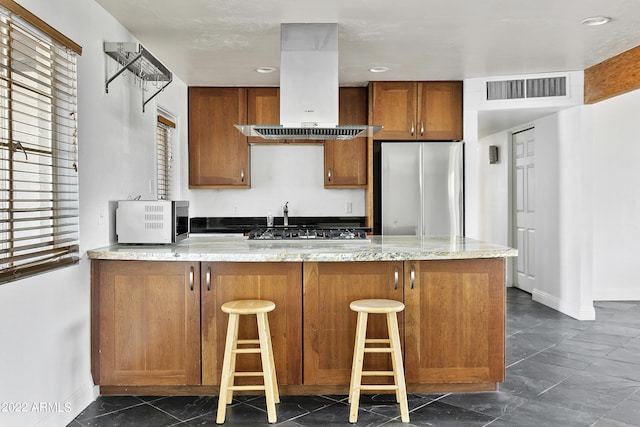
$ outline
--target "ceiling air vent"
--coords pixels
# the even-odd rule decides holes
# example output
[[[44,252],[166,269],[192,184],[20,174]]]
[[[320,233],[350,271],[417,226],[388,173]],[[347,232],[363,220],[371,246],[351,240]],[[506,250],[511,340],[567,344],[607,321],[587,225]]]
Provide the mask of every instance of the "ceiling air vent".
[[[558,77],[538,78],[495,81],[490,81],[486,82],[487,100],[501,100],[548,97],[567,96],[567,79],[565,75]]]

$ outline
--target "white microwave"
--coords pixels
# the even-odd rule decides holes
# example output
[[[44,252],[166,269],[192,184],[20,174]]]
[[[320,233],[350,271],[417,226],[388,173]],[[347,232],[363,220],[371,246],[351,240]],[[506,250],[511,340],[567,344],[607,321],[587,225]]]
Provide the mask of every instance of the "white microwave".
[[[135,244],[169,244],[178,242],[188,237],[189,231],[189,201],[141,200],[124,200],[118,202],[116,213],[116,231],[118,243]]]

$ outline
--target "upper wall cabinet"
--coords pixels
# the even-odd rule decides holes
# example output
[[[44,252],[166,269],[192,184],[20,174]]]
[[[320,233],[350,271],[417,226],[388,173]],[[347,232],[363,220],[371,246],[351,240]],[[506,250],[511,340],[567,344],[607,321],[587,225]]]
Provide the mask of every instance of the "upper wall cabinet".
[[[246,137],[233,126],[237,124],[247,124],[247,88],[229,88],[189,87],[189,188],[250,188],[250,166],[249,145]]]
[[[372,123],[384,125],[383,129],[376,134],[374,138],[381,140],[448,140],[457,141],[462,139],[463,132],[462,125],[462,81],[426,81],[424,82],[372,82],[373,91],[373,110]]]
[[[280,111],[279,88],[263,87],[247,88],[247,124],[271,125],[280,123]],[[249,143],[263,143],[267,142],[262,137],[252,136],[247,138]]]
[[[366,186],[367,180],[367,137],[361,137],[349,140],[327,140],[324,144],[324,166],[325,170],[324,183],[325,188],[357,188]],[[339,89],[339,124],[346,125],[367,124],[367,101],[368,95],[366,87],[344,87]]]

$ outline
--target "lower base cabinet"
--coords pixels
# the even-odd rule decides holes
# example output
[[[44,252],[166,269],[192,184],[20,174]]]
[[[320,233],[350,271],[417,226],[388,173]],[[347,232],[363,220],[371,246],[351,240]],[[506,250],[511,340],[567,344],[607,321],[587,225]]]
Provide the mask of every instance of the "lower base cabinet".
[[[150,385],[200,385],[200,302],[199,263],[138,261],[109,261],[101,260],[92,262],[93,287],[92,294],[92,335],[94,380],[101,385],[145,386]]]
[[[413,262],[405,262],[405,342],[404,353],[407,384],[465,384],[502,382],[505,378],[505,313],[506,307],[505,270],[505,259],[471,259],[467,260],[441,260]]]
[[[239,299],[262,299],[274,301],[276,309],[268,313],[268,318],[272,339],[278,385],[298,385],[302,383],[302,282],[302,263],[202,263],[201,270],[202,284],[201,288],[202,298],[202,385],[219,385],[223,359],[228,317],[220,308],[223,303]],[[257,339],[256,316],[240,316],[239,339]],[[259,354],[238,355],[236,367],[238,371],[261,371],[261,366]],[[255,383],[256,378],[244,378],[238,377],[235,384]]]
[[[278,384],[286,389],[302,391],[323,387],[327,390],[346,390],[350,380],[357,315],[348,307],[351,302],[359,299],[380,298],[404,301],[406,310],[398,314],[407,385],[434,385],[437,391],[486,390],[505,379],[505,259],[492,259],[359,262],[180,262],[92,260],[92,369],[95,382],[103,386],[178,386],[191,385],[217,387],[220,381],[228,317],[219,307],[225,302],[238,299],[267,299],[275,302],[277,308],[268,314],[272,339]],[[365,370],[391,370],[390,359],[387,354],[368,354],[365,358]],[[368,325],[368,338],[388,337],[384,316],[370,315]],[[257,334],[255,316],[241,316],[240,338],[254,338]],[[238,358],[238,370],[259,371],[261,366],[258,355],[243,355]],[[454,389],[456,385],[478,386]]]
[[[380,298],[403,301],[402,274],[403,262],[348,262],[318,263],[304,262],[304,269],[304,369],[304,385],[349,385],[351,373],[357,314],[348,307],[351,302],[360,299]],[[367,332],[369,338],[387,338],[386,317],[372,314],[369,318]],[[366,354],[364,370],[391,370],[391,364],[388,354]],[[403,314],[399,313],[400,330],[403,324]],[[363,383],[369,378],[365,377]]]

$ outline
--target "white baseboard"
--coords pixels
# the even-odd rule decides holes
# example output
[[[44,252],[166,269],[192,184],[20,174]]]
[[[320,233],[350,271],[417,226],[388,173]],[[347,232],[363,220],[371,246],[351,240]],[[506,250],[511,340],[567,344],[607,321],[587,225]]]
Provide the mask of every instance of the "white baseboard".
[[[72,421],[91,403],[99,396],[99,386],[94,385],[92,380],[78,389],[63,402],[60,402],[48,408],[43,408],[46,412],[45,416],[36,423],[35,426],[66,426]]]
[[[564,301],[554,296],[536,289],[534,289],[532,293],[532,299],[537,302],[541,303],[562,313],[581,321],[595,320],[595,310],[593,305],[584,307],[581,307],[573,302]]]

